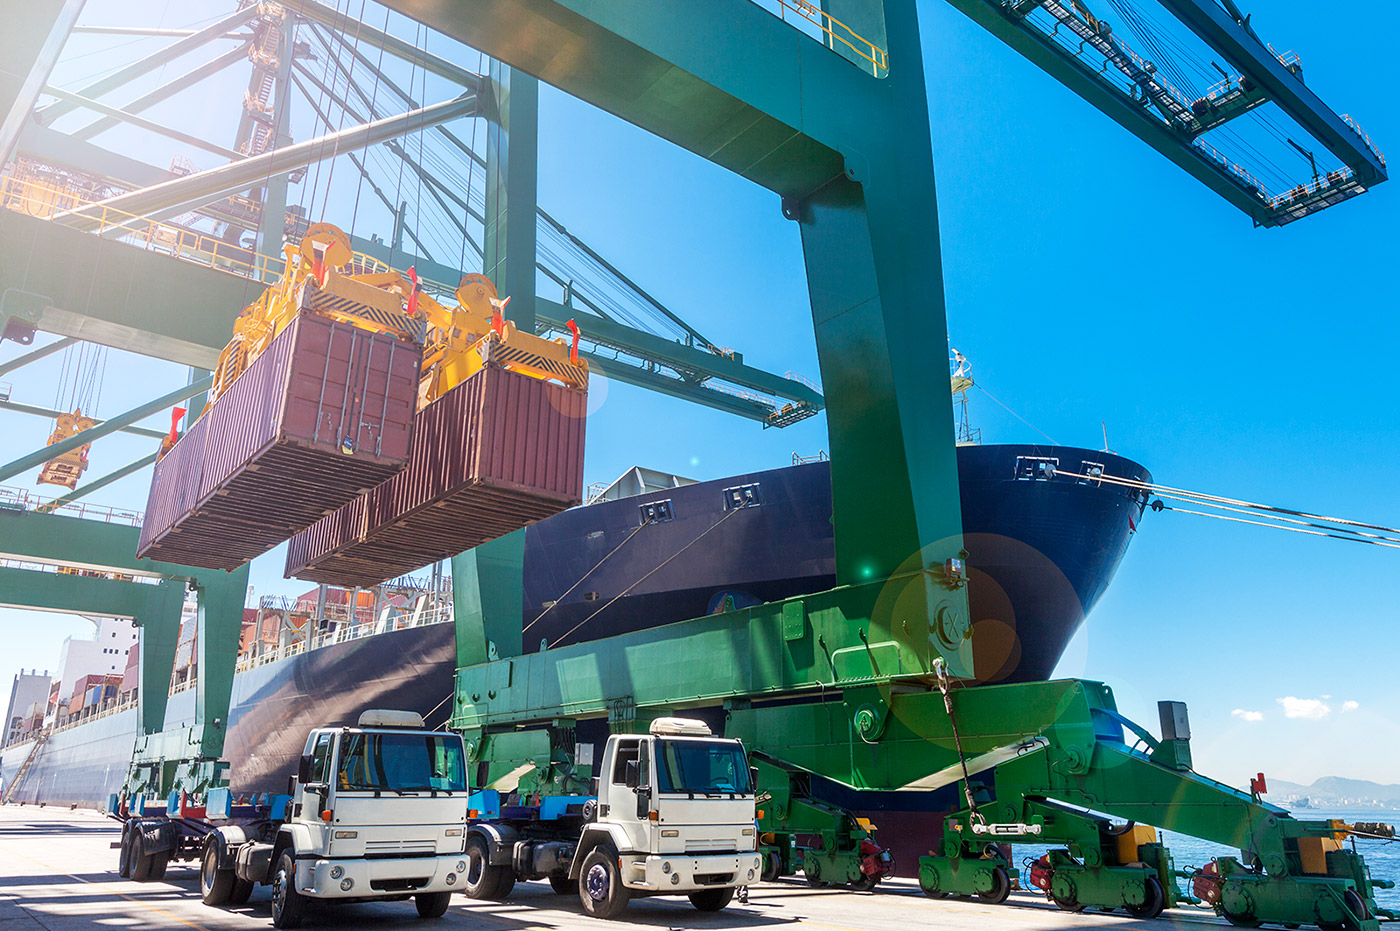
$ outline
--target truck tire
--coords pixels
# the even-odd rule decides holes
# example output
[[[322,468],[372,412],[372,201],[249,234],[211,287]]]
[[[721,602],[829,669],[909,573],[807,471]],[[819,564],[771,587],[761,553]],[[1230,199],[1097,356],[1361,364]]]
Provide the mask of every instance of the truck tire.
[[[235,877],[228,901],[229,905],[240,906],[247,903],[256,884],[252,881],[240,878]]]
[[[273,924],[277,929],[291,929],[299,927],[302,921],[306,900],[295,888],[294,874],[295,864],[292,849],[284,849],[281,853],[273,873],[271,909]]]
[[[591,850],[584,859],[579,875],[579,896],[585,912],[594,917],[608,920],[617,916],[626,908],[630,898],[630,891],[622,882],[616,849],[610,844],[603,843]]]
[[[133,827],[131,842],[131,879],[137,882],[155,882],[164,878],[169,857],[169,851],[162,851],[155,853],[146,853],[145,832],[139,823]]]
[[[418,918],[440,918],[447,913],[447,906],[452,905],[452,892],[421,892],[413,897],[413,904],[418,906]]]
[[[200,880],[201,897],[204,904],[211,906],[222,906],[229,903],[235,879],[233,870],[226,868],[220,869],[218,865],[219,853],[216,842],[206,844],[201,861]]]
[[[489,863],[489,845],[486,839],[479,834],[473,834],[467,841],[465,855],[468,867],[464,877],[463,890],[469,898],[484,900],[503,900],[514,887],[515,877],[512,869],[507,866],[494,866]]]
[[[688,897],[695,908],[705,912],[714,912],[722,910],[733,898],[735,891],[733,887],[707,889],[691,892]]]
[[[549,884],[555,893],[565,895],[572,894],[576,894],[578,890],[578,879],[572,879],[565,873],[553,873],[548,878]]]
[[[133,845],[132,822],[128,821],[123,823],[120,846],[118,873],[121,878],[131,878],[133,862]]]

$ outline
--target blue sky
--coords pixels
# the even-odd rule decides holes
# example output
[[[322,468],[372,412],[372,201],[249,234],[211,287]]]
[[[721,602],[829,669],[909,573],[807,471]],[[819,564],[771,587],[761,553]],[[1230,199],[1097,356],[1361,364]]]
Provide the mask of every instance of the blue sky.
[[[1284,229],[1263,230],[944,3],[921,2],[950,333],[990,392],[1059,443],[1100,447],[1104,422],[1110,447],[1145,464],[1165,484],[1393,525],[1400,524],[1400,492],[1390,479],[1388,455],[1400,438],[1390,357],[1400,340],[1395,264],[1397,195],[1392,185]],[[1400,640],[1400,552],[1163,513],[1146,517],[1113,585],[1062,662],[1058,673],[1107,680],[1127,715],[1156,727],[1156,699],[1186,700],[1191,707],[1197,767],[1237,784],[1256,771],[1302,783],[1329,773],[1394,783],[1400,764],[1400,689],[1386,673]],[[770,370],[818,375],[797,228],[781,217],[776,197],[548,88],[542,93],[540,204],[715,340]],[[635,463],[704,478],[777,465],[827,446],[823,417],[781,432],[622,385],[595,386],[596,411],[589,423],[586,481],[606,480]],[[1355,116],[1382,148],[1400,148],[1400,117],[1383,68],[1400,13],[1377,8],[1365,30],[1318,30],[1315,4],[1278,2],[1256,12],[1254,27],[1278,49],[1298,48],[1310,86],[1338,110]],[[62,637],[85,624],[58,616],[0,610],[9,646],[0,667],[0,690],[18,667],[53,666]],[[112,356],[100,413],[111,416],[184,379],[182,369]],[[971,414],[988,442],[1032,441],[1038,435],[976,391]],[[93,0],[89,21],[182,24],[201,14],[142,2],[147,18]],[[59,371],[56,358],[11,376],[17,400],[51,404]],[[145,454],[149,441],[119,436],[93,448],[93,476]],[[18,452],[44,442],[47,422],[0,413],[8,447]],[[172,103],[166,117],[192,130],[232,135],[213,108]],[[259,594],[301,589],[280,579],[281,550],[254,562],[253,583]],[[95,494],[98,502],[140,508],[149,472]],[[372,204],[361,202],[356,231],[386,228]],[[242,79],[217,88],[235,112]],[[338,170],[336,198],[354,185],[347,167]]]

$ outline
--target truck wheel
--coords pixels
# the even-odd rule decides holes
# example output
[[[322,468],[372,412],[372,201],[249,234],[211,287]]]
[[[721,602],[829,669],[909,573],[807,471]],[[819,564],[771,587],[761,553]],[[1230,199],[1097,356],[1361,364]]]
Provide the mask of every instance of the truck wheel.
[[[688,897],[695,908],[705,912],[714,912],[722,910],[733,898],[735,891],[733,887],[700,890],[689,893]]]
[[[551,887],[556,894],[576,894],[578,890],[578,880],[569,878],[566,874],[551,874],[548,878]]]
[[[228,901],[230,905],[243,905],[247,903],[250,897],[255,885],[254,881],[238,878],[236,876],[232,886]]]
[[[452,892],[443,891],[434,893],[420,893],[415,896],[415,903],[419,916],[423,918],[439,918],[443,916],[449,907]]]
[[[201,863],[200,886],[202,901],[208,906],[223,906],[229,902],[235,877],[232,869],[218,869],[218,851],[216,843],[206,844]]]
[[[294,861],[291,849],[283,849],[273,874],[271,906],[273,925],[279,929],[290,929],[298,927],[302,921],[306,900],[295,888],[294,879]]]
[[[463,890],[471,899],[498,900],[505,898],[513,887],[515,878],[512,870],[505,866],[492,866],[489,862],[489,848],[487,840],[478,834],[470,836],[466,845],[465,856],[468,866],[464,879]]]
[[[594,917],[605,919],[614,918],[625,909],[630,898],[630,891],[621,880],[617,850],[610,844],[600,844],[587,854],[580,869],[579,896],[585,912]]]
[[[123,822],[119,858],[119,876],[123,878],[130,878],[132,873],[133,859],[131,822]]]

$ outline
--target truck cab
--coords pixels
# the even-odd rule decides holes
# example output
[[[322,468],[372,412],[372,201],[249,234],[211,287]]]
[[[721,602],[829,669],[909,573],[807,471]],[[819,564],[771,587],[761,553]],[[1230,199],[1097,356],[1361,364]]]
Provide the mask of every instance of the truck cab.
[[[644,735],[610,735],[604,748],[591,797],[540,798],[534,805],[494,804],[484,792],[473,798],[472,809],[490,813],[470,827],[466,894],[479,898],[504,898],[517,880],[548,878],[557,892],[577,892],[586,912],[605,919],[619,915],[632,897],[683,894],[700,910],[716,911],[728,904],[737,888],[758,880],[762,861],[756,847],[754,782],[742,743],[715,737],[702,721],[660,717]]]
[[[277,928],[297,927],[307,900],[357,901],[414,898],[422,917],[442,916],[467,866],[463,857],[468,809],[464,746],[460,735],[426,730],[420,717],[410,712],[367,711],[355,727],[319,728],[309,734],[283,816],[260,825],[223,825],[210,832],[206,840],[201,876],[205,902],[217,905],[231,900],[234,884],[270,883],[274,923]]]

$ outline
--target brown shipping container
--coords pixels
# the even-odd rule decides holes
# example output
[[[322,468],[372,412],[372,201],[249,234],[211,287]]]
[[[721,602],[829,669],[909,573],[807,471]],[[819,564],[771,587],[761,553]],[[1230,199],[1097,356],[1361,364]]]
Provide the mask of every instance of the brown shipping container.
[[[422,350],[415,344],[312,314],[303,314],[290,324],[157,465],[137,555],[204,568],[234,569],[335,510],[403,468],[409,456]]]
[[[408,467],[357,501],[326,517],[289,542],[286,575],[329,584],[367,587],[453,555],[575,505],[581,500],[587,393],[491,367],[480,372],[421,411],[415,421],[413,450]]]

